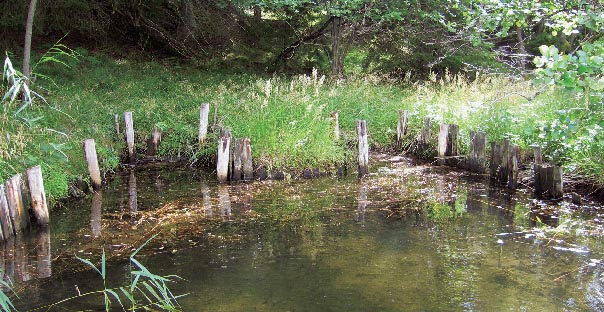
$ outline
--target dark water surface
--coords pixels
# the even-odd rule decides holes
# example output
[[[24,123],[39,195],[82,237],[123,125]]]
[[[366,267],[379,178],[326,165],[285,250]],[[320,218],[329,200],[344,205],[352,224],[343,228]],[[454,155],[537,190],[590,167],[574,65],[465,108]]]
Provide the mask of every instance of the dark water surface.
[[[163,233],[148,248],[155,253],[140,258],[153,273],[178,275],[184,279],[170,286],[175,294],[189,294],[179,300],[183,311],[588,311],[604,309],[604,269],[601,240],[595,233],[602,230],[590,220],[573,211],[572,205],[564,203],[554,207],[562,210],[554,220],[531,213],[531,209],[550,207],[519,190],[513,194],[490,184],[482,177],[448,169],[413,165],[406,158],[374,164],[372,174],[360,180],[354,177],[244,183],[220,187],[208,177],[188,170],[138,170],[135,174],[118,177],[102,194],[54,211],[50,232],[27,239],[31,243],[20,249],[28,255],[17,257],[14,252],[6,251],[4,263],[19,292],[18,307],[24,312],[86,291],[103,289],[99,274],[74,265],[73,254],[98,260],[101,256],[90,246],[101,246],[107,250],[119,250],[120,244],[110,238],[120,231],[133,232],[131,236],[120,233],[125,243],[138,231]],[[102,296],[92,296],[57,305],[50,311],[103,310]],[[112,285],[128,284],[128,265],[116,257],[108,265],[108,283]],[[169,214],[191,216],[176,227],[161,217]],[[558,227],[546,226],[542,222],[552,223]],[[118,229],[114,224],[126,224]]]

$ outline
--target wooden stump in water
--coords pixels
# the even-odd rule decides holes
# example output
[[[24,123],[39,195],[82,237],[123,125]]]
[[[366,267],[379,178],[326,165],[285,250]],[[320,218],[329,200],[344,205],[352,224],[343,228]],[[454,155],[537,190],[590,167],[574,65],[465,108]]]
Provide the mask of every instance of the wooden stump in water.
[[[358,148],[358,175],[362,176],[369,173],[368,167],[369,155],[369,149],[367,129],[366,122],[365,120],[358,120],[357,123]]]
[[[533,167],[534,179],[534,188],[535,194],[539,197],[554,199],[558,199],[562,198],[564,194],[563,189],[563,167],[555,165],[544,164],[542,160],[542,152],[541,147],[534,147],[534,163]]]
[[[231,154],[232,164],[231,177],[231,181],[237,181],[241,180],[242,176],[242,156],[244,145],[244,139],[238,138],[240,139],[235,139],[232,150]]]
[[[135,145],[134,136],[133,117],[132,112],[125,112],[124,115],[127,148],[128,152],[128,161],[132,164],[135,160]]]
[[[147,156],[152,157],[156,155],[160,144],[162,139],[162,133],[160,129],[156,126],[153,131],[147,143]]]
[[[533,166],[534,180],[534,188],[535,194],[539,195],[543,194],[542,183],[540,183],[541,179],[540,172],[541,172],[542,160],[542,152],[541,147],[537,146],[535,147],[534,148],[534,162]]]
[[[241,158],[243,166],[243,179],[247,181],[252,180],[253,180],[254,177],[253,172],[253,162],[252,157],[251,140],[248,138],[244,138],[243,141],[243,146]]]
[[[2,228],[2,233],[3,241],[7,240],[12,237],[14,233],[7,200],[5,189],[4,185],[0,184],[0,224]]]
[[[516,189],[518,182],[518,174],[519,166],[518,168],[519,158],[519,145],[514,145],[510,147],[508,157],[508,170],[507,187],[510,189]]]
[[[511,189],[515,189],[517,186],[519,154],[519,147],[516,145],[511,146],[509,140],[505,139],[501,144],[493,143],[491,145],[491,154],[490,177],[501,184],[506,186]]]
[[[339,119],[339,113],[336,111],[335,111],[331,113],[331,115],[334,125],[334,137],[337,142],[340,138]]]
[[[397,147],[402,147],[402,140],[405,135],[406,135],[408,126],[409,111],[407,110],[399,110],[398,113],[397,134]]]
[[[208,126],[209,110],[209,103],[203,103],[200,108],[200,121],[199,128],[198,139],[200,146],[203,144],[207,135]]]
[[[94,139],[86,139],[83,144],[84,151],[92,186],[94,190],[100,189],[102,185],[102,181],[99,166],[95,144]]]
[[[229,131],[222,129],[220,135],[218,142],[217,163],[217,177],[219,182],[223,183],[228,181],[229,165],[229,157],[230,151],[231,135]]]
[[[468,168],[471,172],[480,173],[485,173],[486,169],[486,146],[487,142],[486,138],[486,134],[482,132],[471,132],[470,135],[471,139],[470,146],[470,152],[468,158]]]
[[[456,165],[456,162],[452,157],[458,156],[458,150],[457,141],[459,126],[452,124],[439,124],[438,149],[438,165],[448,165],[452,166]]]
[[[431,137],[431,132],[432,122],[430,118],[426,116],[423,120],[423,127],[420,133],[420,135],[418,141],[418,155],[423,156],[422,154],[426,154],[428,152],[430,139]]]
[[[49,215],[45,193],[41,168],[40,166],[35,166],[27,170],[27,174],[28,182],[34,215],[36,219],[38,224],[42,226],[46,226],[49,222]]]
[[[24,206],[23,202],[21,186],[22,182],[22,177],[19,173],[5,183],[7,199],[9,210],[10,215],[13,225],[13,230],[15,234],[20,233],[29,226],[29,216]]]

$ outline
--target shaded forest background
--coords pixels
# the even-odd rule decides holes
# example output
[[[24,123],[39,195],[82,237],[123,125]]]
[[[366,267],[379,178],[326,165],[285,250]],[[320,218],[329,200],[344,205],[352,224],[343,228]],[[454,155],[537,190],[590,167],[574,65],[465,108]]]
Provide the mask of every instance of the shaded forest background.
[[[474,32],[477,25],[451,28],[447,26],[456,21],[465,25],[464,19],[473,18],[460,6],[455,7],[442,1],[250,1],[154,0],[148,1],[40,0],[37,5],[33,30],[33,50],[42,52],[59,39],[69,47],[85,48],[90,53],[101,52],[116,56],[138,55],[158,59],[173,58],[192,61],[201,66],[242,71],[291,72],[309,72],[314,68],[337,75],[348,73],[373,72],[401,76],[409,72],[418,77],[426,77],[430,71],[443,72],[445,68],[453,72],[484,67],[499,70],[506,68],[521,69],[533,59],[527,56],[538,54],[538,45],[569,42],[563,35],[555,37],[543,31],[543,25],[532,23],[525,28],[525,34],[512,31],[504,36],[488,34],[478,40]],[[12,52],[17,59],[22,55],[24,29],[29,1],[4,1],[0,6],[1,50]]]

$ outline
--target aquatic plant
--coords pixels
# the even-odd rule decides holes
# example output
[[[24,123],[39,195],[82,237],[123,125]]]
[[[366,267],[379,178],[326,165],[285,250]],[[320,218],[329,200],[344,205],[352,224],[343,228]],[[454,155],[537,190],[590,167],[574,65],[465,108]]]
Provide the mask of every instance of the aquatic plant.
[[[12,302],[12,301],[5,291],[6,290],[7,290],[12,293],[12,288],[10,283],[6,281],[0,279],[0,310],[5,312],[9,312],[14,311],[16,310]]]
[[[95,271],[101,276],[103,284],[103,289],[79,294],[40,308],[49,308],[86,296],[102,294],[105,311],[110,311],[112,303],[117,303],[125,311],[135,311],[152,307],[165,311],[180,311],[179,305],[177,299],[185,295],[174,295],[167,284],[181,278],[175,275],[160,276],[151,272],[140,262],[134,257],[157,235],[154,235],[134,251],[129,257],[130,265],[130,285],[110,288],[107,284],[106,254],[103,249],[99,266],[98,268],[92,261],[76,256],[77,259],[82,262]]]

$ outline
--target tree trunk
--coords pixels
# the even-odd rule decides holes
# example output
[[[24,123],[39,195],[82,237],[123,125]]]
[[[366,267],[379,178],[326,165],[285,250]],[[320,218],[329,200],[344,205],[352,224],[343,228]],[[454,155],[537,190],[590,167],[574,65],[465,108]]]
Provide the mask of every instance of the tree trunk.
[[[526,54],[527,54],[524,41],[522,29],[520,27],[516,27],[517,50],[519,55],[519,61],[520,67],[522,71],[525,71],[526,67]]]
[[[37,0],[30,0],[30,1],[26,23],[25,39],[24,46],[23,69],[23,75],[29,78],[31,71],[30,65],[31,53],[31,41],[33,29],[33,24]]]
[[[332,76],[337,77],[341,75],[343,70],[343,56],[341,44],[341,35],[342,17],[334,17],[332,23],[333,23],[332,32],[332,64],[331,62]]]
[[[192,0],[183,0],[181,5],[179,14],[181,21],[178,25],[177,30],[177,40],[182,43],[184,43],[194,38],[190,37],[194,36],[195,30],[197,25],[196,24]]]

